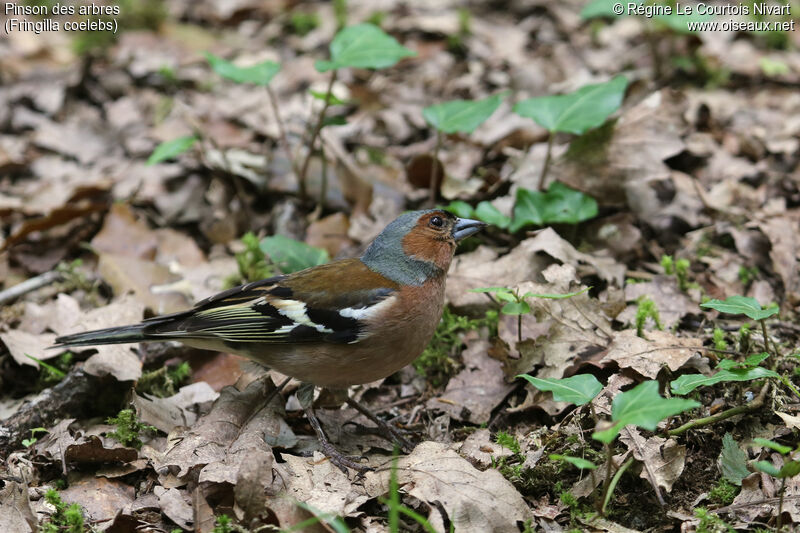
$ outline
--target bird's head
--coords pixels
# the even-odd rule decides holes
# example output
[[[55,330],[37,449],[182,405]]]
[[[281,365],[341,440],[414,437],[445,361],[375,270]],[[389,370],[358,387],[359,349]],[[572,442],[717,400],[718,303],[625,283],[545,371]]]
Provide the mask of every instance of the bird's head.
[[[479,221],[460,218],[444,210],[435,209],[408,212],[401,215],[387,226],[376,238],[361,258],[368,267],[401,284],[419,285],[432,276],[446,273],[454,254],[458,241],[475,233],[488,224]]]

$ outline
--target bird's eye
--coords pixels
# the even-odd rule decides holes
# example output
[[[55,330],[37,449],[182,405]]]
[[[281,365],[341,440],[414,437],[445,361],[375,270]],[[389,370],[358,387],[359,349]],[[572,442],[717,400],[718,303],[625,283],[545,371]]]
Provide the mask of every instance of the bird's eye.
[[[444,222],[442,218],[438,216],[435,216],[430,219],[430,225],[435,226],[433,227],[441,228],[444,224]]]

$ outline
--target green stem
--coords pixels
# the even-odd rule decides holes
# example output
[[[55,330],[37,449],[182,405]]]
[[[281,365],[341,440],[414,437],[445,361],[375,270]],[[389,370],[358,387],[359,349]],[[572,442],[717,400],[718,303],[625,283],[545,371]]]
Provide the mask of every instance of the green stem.
[[[800,399],[800,392],[791,382],[787,377],[782,375],[779,379],[780,379],[783,384],[799,399]]]
[[[537,187],[537,191],[542,191],[545,179],[550,166],[551,158],[552,147],[554,139],[554,133],[550,131],[548,139],[547,150],[545,159],[539,179]]]
[[[602,500],[597,500],[596,505],[600,514],[604,516],[605,512],[606,501],[608,500],[612,477],[613,455],[611,447],[609,443],[603,443],[606,451],[606,473],[603,485]]]
[[[741,414],[752,412],[760,409],[763,405],[768,391],[770,387],[771,383],[767,383],[762,388],[758,396],[748,404],[732,408],[712,416],[696,419],[685,424],[668,432],[669,436],[677,436],[689,430],[712,424],[732,417]]]
[[[604,498],[603,504],[601,510],[601,514],[605,516],[607,505],[610,500],[611,496],[623,473],[632,465],[634,461],[634,457],[630,457],[617,471],[614,476],[613,479],[609,485],[609,489]]]
[[[323,126],[326,113],[330,105],[332,92],[332,88],[337,78],[337,70],[333,70],[331,76],[326,93],[324,104],[314,128],[308,146],[308,152],[298,176],[298,184],[300,197],[304,200],[306,197],[306,178],[311,159],[314,154],[314,148],[316,141]]]
[[[438,185],[437,180],[442,179],[438,176],[439,160],[438,158],[442,143],[442,134],[441,130],[437,129],[436,143],[433,155],[432,168],[431,166],[429,201],[430,206],[433,207],[436,201]]]
[[[782,511],[785,489],[786,481],[787,477],[783,477],[781,481],[781,487],[779,493],[779,499],[777,515],[776,524],[776,531],[780,532],[782,525]]]

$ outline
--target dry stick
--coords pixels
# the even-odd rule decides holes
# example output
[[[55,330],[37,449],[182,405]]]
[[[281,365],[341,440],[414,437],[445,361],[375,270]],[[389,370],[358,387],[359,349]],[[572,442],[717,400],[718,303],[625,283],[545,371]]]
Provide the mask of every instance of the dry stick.
[[[291,151],[291,147],[289,143],[284,123],[280,114],[277,104],[277,98],[274,92],[268,84],[266,90],[270,104],[278,126],[280,141],[282,145],[292,169],[297,179],[299,179],[299,169]]]
[[[0,305],[3,305],[14,300],[27,293],[43,287],[62,279],[62,274],[54,270],[42,274],[26,280],[0,292]]]
[[[332,92],[332,88],[337,78],[337,70],[333,70],[326,92],[325,102],[320,113],[309,142],[307,155],[304,161],[298,176],[298,184],[301,200],[304,200],[306,196],[306,183],[305,185],[306,176],[310,163],[310,161],[314,153],[314,146],[324,122],[326,112],[330,106]]]
[[[675,429],[669,431],[667,435],[674,436],[679,435],[689,430],[712,424],[732,417],[740,414],[744,414],[758,410],[764,405],[767,393],[771,385],[771,381],[764,385],[756,398],[748,404],[732,408],[712,416],[702,418],[690,421]]]
[[[433,158],[430,177],[429,194],[429,203],[432,208],[435,205],[437,193],[437,179],[440,179],[438,175],[438,158],[442,143],[442,132],[437,128],[436,144],[434,150]]]
[[[538,184],[536,189],[539,191],[543,190],[543,187],[546,175],[549,169],[551,158],[552,147],[554,139],[554,133],[550,132],[549,134],[545,161],[540,175]]]

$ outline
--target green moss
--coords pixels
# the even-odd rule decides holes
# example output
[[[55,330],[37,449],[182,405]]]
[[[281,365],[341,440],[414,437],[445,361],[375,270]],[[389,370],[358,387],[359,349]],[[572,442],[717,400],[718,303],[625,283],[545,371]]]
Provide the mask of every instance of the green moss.
[[[739,492],[739,488],[726,479],[724,478],[720,478],[719,482],[713,487],[709,493],[710,500],[723,506],[730,505]]]
[[[149,425],[143,424],[137,420],[135,413],[132,409],[124,409],[119,412],[117,416],[107,419],[107,423],[117,426],[115,430],[107,434],[107,436],[116,440],[126,446],[130,446],[138,449],[143,445],[140,436],[144,431],[154,432],[158,430],[154,427]]]
[[[155,370],[143,373],[136,385],[136,391],[141,394],[147,393],[162,398],[171,396],[177,393],[180,386],[188,379],[191,374],[191,368],[188,362],[185,361],[173,367],[164,366]]]
[[[248,232],[242,236],[241,240],[245,247],[243,251],[236,253],[235,256],[238,268],[238,275],[234,275],[226,279],[224,285],[229,288],[244,283],[256,281],[274,276],[276,272],[272,264],[269,263],[264,253],[261,249],[258,237],[253,232]]]
[[[498,319],[498,313],[494,311],[487,311],[486,316],[480,319],[474,319],[453,313],[450,309],[446,307],[432,339],[421,355],[412,364],[419,374],[426,378],[435,386],[439,386],[445,383],[458,368],[459,364],[455,357],[461,349],[460,334],[470,330],[477,330],[483,327],[489,327],[490,336],[496,335]]]
[[[713,332],[713,340],[715,349],[721,351],[726,351],[728,348],[728,344],[725,338],[725,332],[719,328],[715,328]]]
[[[83,509],[77,504],[72,504],[68,505],[62,501],[60,494],[55,489],[48,489],[45,494],[45,501],[56,509],[39,529],[40,533],[83,533],[91,531],[84,523]]]
[[[700,521],[696,528],[697,533],[721,533],[734,532],[735,530],[720,517],[707,509],[708,508],[700,507],[695,509],[694,514]]]
[[[318,27],[320,23],[319,15],[316,13],[296,12],[291,14],[289,21],[291,31],[300,36],[304,36],[306,35]]]

